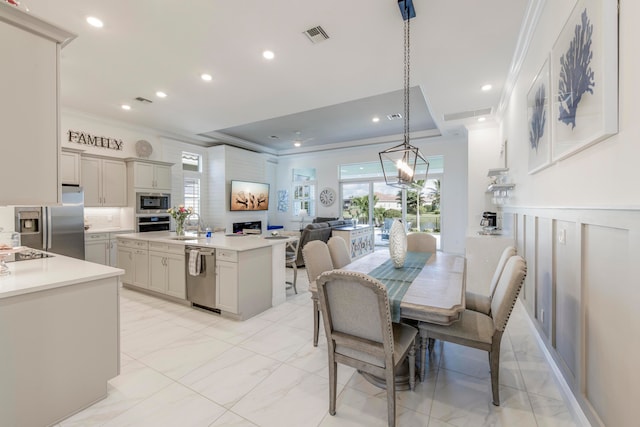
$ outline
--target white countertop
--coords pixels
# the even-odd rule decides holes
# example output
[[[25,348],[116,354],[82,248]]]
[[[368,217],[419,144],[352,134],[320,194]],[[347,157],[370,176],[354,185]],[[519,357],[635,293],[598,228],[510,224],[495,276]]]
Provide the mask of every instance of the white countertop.
[[[207,238],[203,236],[181,236],[179,240],[174,232],[160,231],[154,232],[119,234],[117,239],[131,239],[147,241],[154,241],[172,244],[180,244],[186,246],[191,246],[206,247],[238,251],[243,251],[256,249],[285,243],[290,240],[299,239],[295,236],[289,236],[285,239],[270,239],[270,234],[254,234],[228,236],[221,233],[213,233],[211,238]]]
[[[11,274],[0,276],[0,299],[51,289],[122,275],[124,270],[59,255],[52,253],[53,257],[12,262],[6,262]]]
[[[90,228],[87,230],[85,230],[85,234],[96,233],[101,233],[118,232],[129,233],[133,232],[133,229],[129,228],[113,227],[104,227],[100,228],[96,227],[97,228]]]

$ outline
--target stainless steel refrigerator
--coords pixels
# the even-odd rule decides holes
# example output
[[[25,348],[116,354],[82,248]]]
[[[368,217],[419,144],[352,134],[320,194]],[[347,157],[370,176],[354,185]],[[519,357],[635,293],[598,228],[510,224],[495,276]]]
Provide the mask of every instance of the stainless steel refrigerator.
[[[15,207],[15,230],[20,233],[21,245],[84,260],[85,256],[84,247],[84,195],[82,187],[62,186],[62,206],[26,207]]]

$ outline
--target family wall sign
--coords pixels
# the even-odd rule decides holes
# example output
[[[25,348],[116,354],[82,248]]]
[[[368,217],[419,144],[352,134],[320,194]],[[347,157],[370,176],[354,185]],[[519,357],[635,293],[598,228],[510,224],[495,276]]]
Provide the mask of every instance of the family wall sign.
[[[92,135],[88,133],[84,132],[76,131],[72,130],[68,130],[68,141],[80,144],[87,145],[109,149],[121,151],[123,150],[123,141],[113,138]]]

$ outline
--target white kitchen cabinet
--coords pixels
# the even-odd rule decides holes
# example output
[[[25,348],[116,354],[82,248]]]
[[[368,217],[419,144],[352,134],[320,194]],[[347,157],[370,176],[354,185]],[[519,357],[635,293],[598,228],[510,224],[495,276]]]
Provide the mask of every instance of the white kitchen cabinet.
[[[63,148],[60,157],[60,180],[62,185],[81,185],[81,154],[82,150],[72,150]]]
[[[157,242],[149,242],[149,289],[181,299],[186,299],[185,266],[185,252],[184,245],[174,245]]]
[[[216,306],[220,309],[234,314],[238,314],[238,264],[235,262],[216,260]]]
[[[109,233],[85,233],[85,260],[88,261],[105,265],[109,265],[110,253],[110,246]]]
[[[149,288],[149,259],[148,242],[137,240],[120,238],[118,246],[117,267],[125,270],[125,274],[123,277],[123,283],[144,288]]]
[[[130,183],[129,188],[148,190],[156,192],[171,192],[171,169],[172,163],[135,159],[126,159]]]
[[[132,232],[130,229],[129,231],[125,231],[106,233],[85,233],[85,260],[88,261],[116,267],[117,266],[118,254],[117,235],[123,233]]]
[[[132,284],[133,283],[134,259],[133,255],[134,249],[118,246],[117,251],[117,266],[125,271],[124,275],[122,277],[122,283]]]
[[[73,34],[42,21],[5,2],[0,2],[0,49],[2,60],[2,78],[0,82],[0,136],[2,140],[2,154],[0,158],[0,181],[4,184],[0,196],[0,205],[52,205],[58,203],[60,191],[59,169],[60,140],[59,129],[58,72],[61,46],[75,38]]]
[[[259,248],[254,250],[238,251],[223,249],[216,249],[216,307],[221,310],[223,315],[243,320],[251,317],[271,307],[272,289],[270,282],[267,278],[272,276],[271,263],[271,248]]]
[[[124,161],[113,159],[94,156],[83,155],[81,165],[82,186],[85,192],[85,206],[90,207],[122,207],[127,205],[127,180],[126,175],[127,171]]]

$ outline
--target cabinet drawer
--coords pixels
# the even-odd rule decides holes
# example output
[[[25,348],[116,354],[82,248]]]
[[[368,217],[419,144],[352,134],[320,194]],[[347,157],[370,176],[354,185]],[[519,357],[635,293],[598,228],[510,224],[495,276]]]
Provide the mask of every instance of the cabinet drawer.
[[[143,241],[131,239],[123,239],[121,238],[117,240],[119,240],[119,244],[123,247],[146,250],[148,249],[148,243],[147,241]]]
[[[184,254],[185,250],[185,246],[178,244],[170,244],[159,242],[149,241],[149,250],[157,251],[167,253],[180,254]]]
[[[228,250],[224,249],[216,249],[216,260],[235,262],[237,262],[237,251]]]
[[[85,241],[94,241],[105,240],[109,240],[109,233],[85,233]]]

